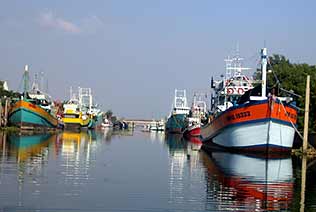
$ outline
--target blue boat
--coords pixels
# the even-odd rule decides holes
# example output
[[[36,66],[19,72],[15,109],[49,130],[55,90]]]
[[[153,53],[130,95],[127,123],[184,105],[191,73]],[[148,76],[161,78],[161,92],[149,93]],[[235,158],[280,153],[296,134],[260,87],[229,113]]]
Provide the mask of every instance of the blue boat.
[[[100,129],[102,125],[103,121],[103,114],[102,112],[98,112],[96,113],[92,113],[91,116],[90,121],[88,125],[88,129]]]
[[[17,126],[21,128],[56,128],[58,124],[58,120],[56,116],[55,108],[49,96],[39,90],[39,86],[37,80],[37,75],[35,75],[35,80],[30,91],[29,86],[29,74],[28,67],[26,64],[25,69],[23,76],[24,89],[23,94],[20,99],[12,103],[10,112],[9,113],[9,123],[12,125]]]
[[[169,133],[183,133],[186,128],[186,118],[189,114],[190,109],[187,105],[186,91],[184,90],[177,90],[176,88],[175,93],[174,101],[173,105],[172,110],[168,118],[166,125],[166,131]]]
[[[21,128],[28,127],[36,127],[53,128],[57,127],[58,123],[58,121],[56,117],[48,111],[41,107],[41,105],[35,104],[30,100],[19,100],[13,104],[12,108],[10,111],[9,116],[9,120],[10,124],[17,126]]]

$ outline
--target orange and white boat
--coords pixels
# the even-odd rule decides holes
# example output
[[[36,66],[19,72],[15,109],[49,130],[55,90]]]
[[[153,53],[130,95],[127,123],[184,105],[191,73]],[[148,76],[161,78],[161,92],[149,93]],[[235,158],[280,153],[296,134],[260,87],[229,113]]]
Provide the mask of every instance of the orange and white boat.
[[[234,58],[227,61],[231,64],[227,65],[226,79],[212,83],[212,87],[215,92],[215,97],[212,97],[211,114],[209,123],[201,128],[201,134],[204,148],[208,148],[219,147],[231,150],[259,152],[288,152],[291,150],[293,143],[297,118],[297,110],[292,100],[292,97],[281,97],[275,96],[274,90],[268,91],[272,93],[267,94],[266,86],[267,51],[265,47],[261,52],[261,60],[262,78],[258,87],[253,87],[254,81],[242,74],[242,70],[247,69],[240,66],[240,58]],[[230,70],[235,70],[235,73],[230,77]]]

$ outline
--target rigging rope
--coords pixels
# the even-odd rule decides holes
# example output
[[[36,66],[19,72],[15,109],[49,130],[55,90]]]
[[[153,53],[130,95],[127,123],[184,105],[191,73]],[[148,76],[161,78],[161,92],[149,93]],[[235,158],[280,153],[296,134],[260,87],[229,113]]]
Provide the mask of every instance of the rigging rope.
[[[298,130],[294,124],[291,120],[287,112],[286,111],[285,107],[281,100],[280,101],[280,102],[286,115],[288,119],[292,125],[292,126],[295,130],[303,142],[304,138]],[[308,142],[308,146],[311,148],[315,148],[310,144]]]

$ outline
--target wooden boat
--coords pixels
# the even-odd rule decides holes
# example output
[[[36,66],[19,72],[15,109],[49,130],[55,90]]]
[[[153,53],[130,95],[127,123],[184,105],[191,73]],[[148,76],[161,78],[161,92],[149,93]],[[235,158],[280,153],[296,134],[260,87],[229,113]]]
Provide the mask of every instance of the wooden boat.
[[[219,147],[234,151],[261,152],[267,153],[280,152],[289,153],[292,147],[293,143],[297,118],[297,111],[291,97],[277,97],[273,89],[267,95],[266,84],[267,51],[265,47],[262,51],[261,61],[262,74],[261,85],[254,88],[253,84],[249,78],[241,73],[245,69],[238,65],[230,66],[229,72],[232,68],[235,72],[232,76],[212,84],[212,87],[215,91],[215,96],[212,101],[212,109],[209,123],[201,128],[201,134],[203,142],[203,146],[207,148]],[[236,58],[232,61],[240,61],[240,59]]]
[[[17,126],[23,129],[46,128],[56,128],[58,124],[58,120],[56,114],[57,111],[55,110],[54,105],[50,99],[49,95],[46,94],[39,90],[39,87],[37,82],[36,77],[31,90],[28,89],[28,84],[29,74],[28,67],[26,64],[25,69],[23,76],[24,88],[24,92],[20,99],[13,102],[9,114],[9,123],[12,125]]]

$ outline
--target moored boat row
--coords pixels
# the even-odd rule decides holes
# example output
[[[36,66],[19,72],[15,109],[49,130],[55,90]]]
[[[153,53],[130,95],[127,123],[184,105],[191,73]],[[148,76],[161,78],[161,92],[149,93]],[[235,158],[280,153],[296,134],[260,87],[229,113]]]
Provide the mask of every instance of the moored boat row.
[[[276,87],[272,88],[267,88],[267,66],[268,62],[267,49],[263,48],[261,51],[261,79],[254,79],[245,75],[242,71],[250,69],[242,67],[242,59],[238,55],[232,58],[226,60],[226,75],[220,80],[211,82],[211,92],[210,107],[207,111],[206,106],[198,108],[195,99],[190,110],[188,110],[186,104],[186,96],[182,95],[178,104],[177,89],[173,111],[168,119],[167,126],[167,132],[172,133],[180,133],[190,137],[195,136],[199,136],[203,142],[203,149],[219,149],[233,151],[239,151],[269,153],[274,153],[279,152],[286,153],[290,152],[293,144],[296,127],[297,117],[297,109],[292,97],[288,95],[280,96]]]
[[[18,98],[12,100],[8,118],[10,125],[16,126],[24,130],[41,129],[58,129],[56,128],[71,130],[96,129],[102,126],[105,115],[93,102],[91,88],[78,88],[78,95],[71,92],[69,100],[62,104],[52,101],[50,96],[42,91],[39,87],[39,83],[37,81],[37,75],[35,75],[35,79],[32,85],[31,89],[29,89],[29,72],[28,67],[26,64],[23,76],[23,94]]]

